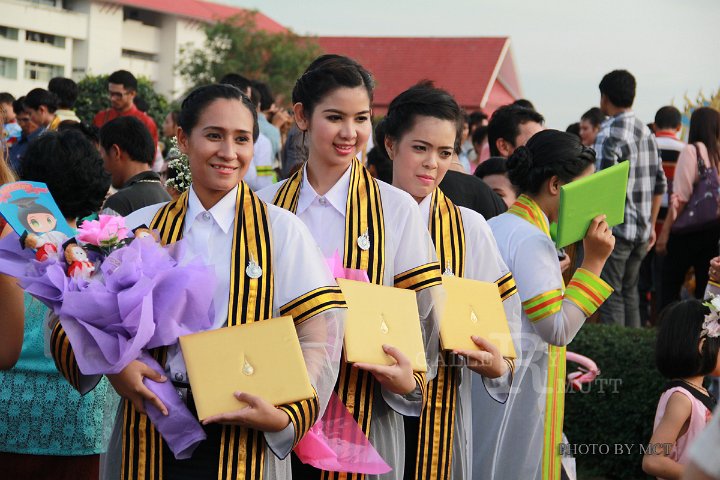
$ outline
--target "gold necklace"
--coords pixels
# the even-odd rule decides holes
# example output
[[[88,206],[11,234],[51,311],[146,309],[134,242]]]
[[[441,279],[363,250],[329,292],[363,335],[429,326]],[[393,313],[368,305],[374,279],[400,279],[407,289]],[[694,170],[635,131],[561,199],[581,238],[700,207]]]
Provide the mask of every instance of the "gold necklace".
[[[702,382],[700,385],[696,385],[696,384],[686,380],[682,379],[681,380],[681,381],[693,387],[698,390],[703,392],[707,394],[708,393],[706,389],[702,386]]]

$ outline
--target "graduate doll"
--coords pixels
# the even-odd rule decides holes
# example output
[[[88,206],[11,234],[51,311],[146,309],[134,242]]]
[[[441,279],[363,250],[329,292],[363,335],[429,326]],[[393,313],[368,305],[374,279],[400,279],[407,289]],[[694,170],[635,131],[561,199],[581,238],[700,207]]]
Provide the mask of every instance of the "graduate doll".
[[[371,283],[414,290],[417,294],[419,313],[429,367],[427,374],[413,373],[409,360],[392,345],[385,345],[385,353],[395,360],[392,366],[342,364],[336,389],[338,396],[378,452],[393,470],[379,478],[402,479],[405,460],[404,433],[402,415],[419,416],[428,379],[434,377],[438,344],[433,295],[440,282],[440,271],[429,235],[415,203],[407,193],[373,178],[356,156],[364,148],[371,133],[371,106],[373,83],[370,74],[354,60],[337,55],[323,55],[313,62],[295,84],[293,98],[295,119],[307,142],[308,159],[301,169],[284,182],[263,189],[258,196],[296,214],[310,230],[325,257],[330,258],[337,252],[343,260],[344,267],[365,270]],[[295,461],[293,468],[295,478],[321,478],[344,479],[377,478],[372,475],[329,472],[321,472]]]

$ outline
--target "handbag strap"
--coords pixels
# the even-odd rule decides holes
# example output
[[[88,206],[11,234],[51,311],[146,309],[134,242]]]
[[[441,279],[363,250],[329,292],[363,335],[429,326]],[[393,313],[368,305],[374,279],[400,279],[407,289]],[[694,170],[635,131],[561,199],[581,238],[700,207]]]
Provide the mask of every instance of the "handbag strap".
[[[696,151],[696,159],[698,167],[698,173],[700,178],[706,171],[711,170],[709,171],[715,170],[714,165],[710,161],[711,166],[709,167],[706,166],[704,160],[701,155],[696,142],[693,146]]]

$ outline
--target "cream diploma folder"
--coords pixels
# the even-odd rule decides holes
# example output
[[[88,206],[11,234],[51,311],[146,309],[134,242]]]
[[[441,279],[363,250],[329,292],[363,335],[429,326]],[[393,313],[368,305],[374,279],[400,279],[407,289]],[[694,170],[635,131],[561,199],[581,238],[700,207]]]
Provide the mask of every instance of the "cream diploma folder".
[[[234,391],[246,392],[262,398],[275,406],[312,398],[313,392],[292,317],[288,316],[183,336],[179,339],[200,421],[211,416],[236,410],[246,406],[234,397]]]
[[[382,346],[386,344],[397,347],[410,361],[415,372],[427,372],[427,366],[415,291],[338,278],[337,280],[347,303],[348,311],[345,325],[344,346],[345,357],[348,363],[366,363],[384,365],[392,365],[395,361],[383,351]]]
[[[440,336],[443,349],[448,350],[479,350],[471,338],[474,334],[487,340],[498,348],[502,356],[510,358],[517,357],[509,327],[498,288],[497,284],[444,275],[442,279],[446,295],[444,308],[440,323]]]

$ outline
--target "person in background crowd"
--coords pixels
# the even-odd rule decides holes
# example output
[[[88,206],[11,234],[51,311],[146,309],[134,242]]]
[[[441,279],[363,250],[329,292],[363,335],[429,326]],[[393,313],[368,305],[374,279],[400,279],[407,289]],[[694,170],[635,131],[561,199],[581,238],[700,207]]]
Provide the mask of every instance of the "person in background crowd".
[[[472,142],[472,136],[474,131],[479,127],[487,123],[487,116],[481,111],[474,112],[468,115],[467,113],[463,111],[464,122],[467,126],[467,134],[465,134],[465,126],[463,126],[463,137],[461,140],[459,160],[462,164],[467,167],[467,173],[472,172],[473,164],[477,164],[477,155]]]
[[[24,109],[30,114],[31,120],[43,130],[56,130],[61,122],[60,118],[55,114],[58,104],[58,99],[56,95],[44,89],[39,88],[35,88],[28,93],[24,98]]]
[[[176,136],[178,124],[179,110],[173,110],[168,113],[165,118],[162,127],[162,131],[163,137],[167,138],[171,138]]]
[[[72,79],[61,77],[55,77],[50,80],[48,86],[48,90],[56,95],[58,99],[58,108],[55,113],[58,118],[60,118],[60,122],[69,121],[81,123],[81,121],[77,116],[73,109],[78,97],[78,85]]]
[[[252,95],[252,82],[247,78],[239,74],[235,73],[228,73],[221,78],[217,83],[223,84],[227,84],[232,85],[239,89],[244,95],[250,99]]]
[[[469,114],[469,127],[472,133],[478,128],[482,126],[487,126],[489,118],[487,114],[481,110],[477,110]]]
[[[532,110],[536,110],[534,104],[530,101],[526,99],[522,98],[514,101],[511,105],[528,109]]]
[[[19,299],[24,302],[24,337],[20,358],[12,370],[0,373],[0,445],[0,470],[4,478],[21,479],[49,478],[68,480],[95,480],[99,478],[99,454],[104,452],[103,431],[104,410],[108,392],[108,383],[105,379],[85,395],[81,395],[61,376],[56,363],[45,355],[48,308],[13,284]],[[77,220],[98,211],[109,186],[109,176],[104,172],[99,152],[79,133],[74,131],[48,131],[32,142],[24,159],[22,180],[45,183],[69,225],[75,229]],[[4,321],[7,297],[1,290],[2,297],[0,318]]]
[[[276,108],[274,98],[271,89],[266,83],[258,81],[253,81],[252,86],[259,94],[260,98],[258,105],[259,112],[258,121],[261,133],[268,138],[272,146],[271,157],[273,162],[279,158],[281,143],[280,132],[278,128],[270,122],[268,116],[272,114]]]
[[[580,122],[576,122],[571,124],[565,129],[566,133],[570,133],[577,136],[579,138],[581,138],[580,133]]]
[[[261,96],[260,91],[253,84],[251,87],[251,101],[257,110],[258,122],[260,129],[260,134],[254,145],[254,151],[252,163],[245,176],[244,180],[255,192],[278,181],[273,152],[273,144],[269,137],[263,133],[262,121],[265,117],[261,111]],[[270,127],[273,134],[278,132],[278,143],[279,141],[279,131],[273,126],[266,121],[266,128]]]
[[[21,128],[16,119],[16,114],[13,107],[15,99],[9,92],[2,92],[0,95],[0,113],[2,114],[1,118],[3,119],[3,130],[1,140],[4,145],[9,149],[21,139]]]
[[[584,146],[593,147],[598,133],[606,117],[598,107],[593,107],[584,113],[581,117],[579,128],[579,135]]]
[[[65,121],[60,124],[57,131],[61,132],[71,130],[79,132],[100,152],[100,148],[99,129],[93,125],[80,122]]]
[[[638,284],[641,263],[647,252],[654,245],[656,236],[654,229],[666,183],[654,137],[646,126],[635,115],[632,108],[636,90],[636,79],[626,70],[616,70],[605,75],[599,85],[600,95],[600,107],[603,113],[611,117],[604,122],[597,136],[594,149],[597,154],[596,166],[600,169],[608,168],[622,161],[629,161],[631,166],[627,189],[624,223],[613,228],[613,232],[616,238],[615,247],[602,272],[602,279],[614,288],[615,293],[599,308],[603,322],[640,328]]]
[[[376,178],[388,184],[392,184],[392,163],[379,148],[374,148],[368,152],[366,168],[374,178]]]
[[[516,189],[509,180],[506,159],[502,157],[492,157],[479,165],[473,175],[483,180],[504,202],[508,208],[515,203],[518,195]]]
[[[137,118],[146,126],[156,146],[158,142],[158,132],[157,127],[153,119],[145,113],[138,109],[134,102],[137,92],[138,85],[137,80],[133,74],[125,70],[119,70],[112,73],[108,78],[108,94],[110,99],[111,107],[97,113],[93,120],[93,124],[100,129],[105,123],[122,116],[132,116]]]
[[[179,110],[171,110],[166,116],[162,125],[162,135],[164,139],[162,143],[162,152],[163,162],[159,172],[162,181],[165,182],[168,178],[168,170],[169,154],[171,146],[170,140],[177,135],[176,134],[178,125],[177,123],[179,115]]]
[[[299,129],[297,124],[293,123],[293,125],[288,132],[282,151],[281,174],[283,178],[288,178],[300,168],[307,158],[307,142],[305,132]]]
[[[677,137],[682,128],[682,115],[680,111],[673,106],[664,106],[656,112],[654,124],[654,133],[656,138],[656,142],[663,162],[676,163],[681,151],[685,148],[685,143]]]
[[[155,149],[151,136],[144,124],[135,117],[120,117],[105,124],[100,130],[100,136],[101,152],[105,168],[110,174],[112,178],[112,186],[119,190],[105,201],[103,208],[111,210],[122,216],[126,216],[143,207],[169,201],[170,197],[163,186],[159,175],[151,170]]]
[[[678,139],[678,134],[682,127],[682,116],[678,109],[672,106],[664,106],[657,111],[652,129],[654,133],[667,183],[667,192],[663,195],[655,230],[659,234],[667,214],[671,196],[673,191],[673,182],[678,156],[685,146],[685,143]],[[644,325],[653,319],[652,312],[659,311],[662,304],[662,273],[666,256],[657,254],[654,246],[648,253],[641,265],[638,287],[640,300],[641,319]]]
[[[507,105],[500,108],[494,112],[488,124],[488,142],[491,155],[508,158],[517,147],[525,145],[529,138],[543,129],[544,117],[534,110],[514,105]]]
[[[720,112],[710,107],[702,107],[695,110],[691,116],[688,140],[678,159],[673,184],[674,190],[670,207],[657,242],[656,250],[659,255],[666,255],[663,264],[661,289],[663,306],[679,299],[681,286],[684,282],[687,271],[692,266],[695,271],[695,283],[694,298],[702,299],[708,281],[707,266],[712,258],[716,256],[720,237],[720,218],[713,223],[691,232],[673,232],[672,228],[677,219],[687,207],[700,178],[699,161],[710,170],[709,174],[717,176],[720,169]]]
[[[25,109],[24,100],[25,97],[21,97],[13,103],[13,110],[15,114],[17,122],[21,129],[21,137],[10,149],[8,155],[8,162],[13,171],[17,173],[20,172],[22,158],[31,140],[38,136],[43,130],[37,124],[32,121],[29,111]]]
[[[477,168],[477,166],[489,158],[489,146],[487,138],[488,136],[488,128],[486,125],[477,127],[473,132],[471,136],[472,143],[475,154],[475,160],[471,162],[471,168]]]

